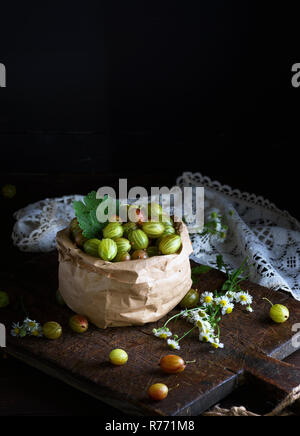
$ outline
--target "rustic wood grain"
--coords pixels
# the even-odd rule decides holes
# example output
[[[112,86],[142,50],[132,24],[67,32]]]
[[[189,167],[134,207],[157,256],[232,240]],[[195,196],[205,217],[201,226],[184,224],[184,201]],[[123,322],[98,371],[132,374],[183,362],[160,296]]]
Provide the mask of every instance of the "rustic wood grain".
[[[68,326],[68,320],[72,313],[68,308],[58,306],[55,301],[55,292],[57,288],[57,253],[46,254],[30,255],[23,254],[23,262],[19,267],[13,280],[9,280],[5,285],[13,300],[10,308],[1,311],[1,320],[8,326],[14,321],[22,321],[23,316],[18,306],[18,296],[23,295],[25,305],[31,316],[43,323],[53,319],[62,325],[64,334],[58,341],[31,338],[19,339],[8,336],[7,352],[18,358],[127,413],[150,415],[194,415],[200,413],[232,392],[249,374],[264,381],[279,398],[300,382],[300,370],[270,357],[274,352],[283,359],[290,352],[291,326],[299,319],[300,309],[299,303],[283,294],[276,293],[248,282],[244,285],[254,296],[254,313],[250,314],[240,309],[235,310],[232,315],[222,319],[222,340],[225,344],[225,350],[212,350],[209,345],[198,342],[196,334],[186,339],[179,354],[187,361],[197,361],[189,365],[184,373],[177,375],[166,375],[161,373],[158,367],[159,359],[168,352],[164,342],[154,337],[151,332],[154,326],[162,325],[163,321],[153,324],[135,328],[115,328],[100,330],[91,326],[87,333],[80,335],[71,332]],[[289,305],[292,318],[284,325],[276,326],[268,321],[268,308],[261,296],[267,296]],[[170,387],[170,393],[166,400],[160,403],[153,402],[147,398],[147,390],[150,385],[159,381],[165,382]],[[108,355],[111,349],[118,347],[126,349],[129,355],[128,365],[119,368],[111,366],[108,362]],[[224,280],[224,275],[217,271],[211,271],[201,277],[199,284],[201,290],[218,288]],[[185,321],[177,321],[176,332],[183,333],[186,328]],[[273,381],[279,377],[282,382],[277,384]]]

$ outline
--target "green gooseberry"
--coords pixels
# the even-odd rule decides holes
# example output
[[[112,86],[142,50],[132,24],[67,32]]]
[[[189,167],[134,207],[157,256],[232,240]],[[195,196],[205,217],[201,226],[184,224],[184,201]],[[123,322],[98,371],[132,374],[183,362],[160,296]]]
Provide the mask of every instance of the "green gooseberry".
[[[48,339],[55,340],[60,338],[62,334],[62,327],[57,322],[51,321],[52,322],[48,322],[43,325],[43,332],[44,336]]]
[[[196,307],[199,301],[199,292],[195,289],[190,289],[183,299],[182,299],[180,303],[180,307],[185,308],[192,308]]]
[[[3,291],[0,291],[0,308],[4,308],[8,306],[10,301],[9,302],[9,297],[7,293]]]
[[[282,323],[286,322],[289,318],[289,311],[287,307],[283,305],[279,304],[277,304],[273,305],[273,303],[269,300],[266,298],[262,298],[265,300],[269,303],[271,304],[271,308],[269,313],[270,317],[274,322],[278,323]]]

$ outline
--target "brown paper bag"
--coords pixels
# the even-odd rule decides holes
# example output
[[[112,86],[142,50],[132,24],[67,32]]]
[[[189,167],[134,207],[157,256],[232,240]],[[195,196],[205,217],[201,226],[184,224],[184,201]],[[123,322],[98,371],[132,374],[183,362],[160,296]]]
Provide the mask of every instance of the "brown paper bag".
[[[144,260],[127,261],[115,263],[108,262],[89,256],[74,245],[70,238],[69,229],[65,229],[57,234],[57,240],[59,255],[59,289],[66,303],[74,312],[85,316],[99,328],[105,328],[115,326],[141,325],[159,320],[179,303],[192,286],[189,256],[192,252],[192,247],[186,226],[181,222],[176,224],[182,239],[182,248],[180,254],[157,256]]]

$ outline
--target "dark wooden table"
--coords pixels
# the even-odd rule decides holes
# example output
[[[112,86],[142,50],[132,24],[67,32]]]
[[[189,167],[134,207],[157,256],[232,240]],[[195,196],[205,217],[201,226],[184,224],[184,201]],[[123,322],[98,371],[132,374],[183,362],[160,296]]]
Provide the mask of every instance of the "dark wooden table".
[[[1,353],[0,364],[0,416],[13,415],[77,415],[90,416],[94,415],[107,416],[122,416],[122,413],[56,380],[51,378],[36,370],[29,367],[13,358]],[[59,175],[55,176],[41,175],[11,175],[0,176],[0,185],[7,183],[16,184],[18,192],[16,197],[11,200],[1,199],[1,221],[3,238],[2,242],[0,278],[13,274],[14,263],[20,261],[18,250],[11,247],[10,234],[13,223],[12,212],[40,199],[74,193],[85,193],[104,184],[114,186],[118,180],[118,176],[112,175],[103,176],[95,175],[82,176],[74,175]],[[263,413],[269,410],[273,400],[266,397],[263,398],[257,395],[256,387],[247,384],[239,389],[222,402],[222,406],[228,407],[234,405],[244,405],[254,412]],[[140,177],[132,177],[129,181],[129,186],[142,185],[148,187],[153,185],[153,175],[144,175]],[[300,367],[300,350],[289,357],[286,361]],[[157,181],[157,176],[155,179],[156,185],[169,185],[175,183],[175,176],[172,180],[167,176]]]

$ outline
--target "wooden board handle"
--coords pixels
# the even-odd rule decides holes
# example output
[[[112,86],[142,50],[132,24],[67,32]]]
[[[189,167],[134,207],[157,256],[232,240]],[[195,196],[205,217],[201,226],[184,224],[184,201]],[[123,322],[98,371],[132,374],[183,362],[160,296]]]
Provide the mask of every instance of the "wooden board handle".
[[[272,394],[272,398],[280,401],[292,392],[296,388],[300,386],[300,368],[295,366],[278,360],[259,353],[251,354],[246,356],[244,369],[246,378],[252,378],[253,381],[257,381],[263,384],[265,389]],[[298,399],[297,404],[297,409],[300,409],[300,403]]]

